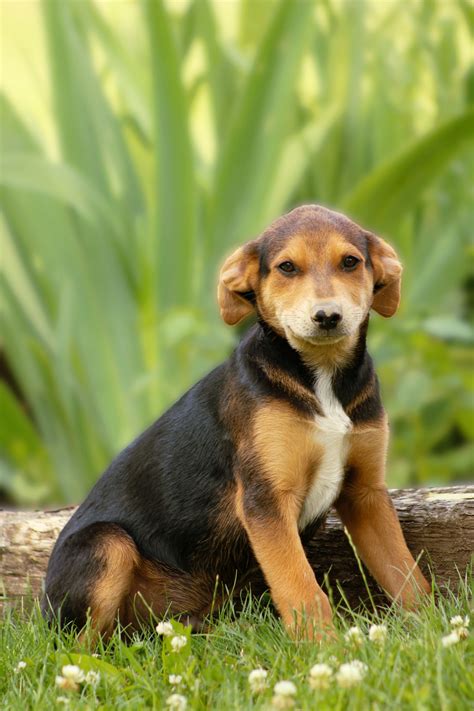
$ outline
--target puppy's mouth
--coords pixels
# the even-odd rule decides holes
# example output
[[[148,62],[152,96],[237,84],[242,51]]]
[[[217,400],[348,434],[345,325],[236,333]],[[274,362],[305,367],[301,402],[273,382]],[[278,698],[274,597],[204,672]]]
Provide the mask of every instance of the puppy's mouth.
[[[312,345],[331,345],[337,343],[349,335],[342,328],[327,331],[322,329],[316,333],[308,334],[300,334],[295,332],[291,327],[287,327],[287,334],[290,344],[292,340],[299,341],[303,341]]]

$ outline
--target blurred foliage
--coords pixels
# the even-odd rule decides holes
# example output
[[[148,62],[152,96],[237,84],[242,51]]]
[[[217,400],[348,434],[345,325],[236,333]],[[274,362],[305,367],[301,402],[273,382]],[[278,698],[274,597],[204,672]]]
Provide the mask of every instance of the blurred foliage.
[[[228,353],[237,334],[219,322],[214,298],[218,264],[233,246],[256,235],[269,221],[296,204],[316,201],[347,212],[397,245],[405,265],[403,305],[396,319],[372,318],[371,349],[376,359],[393,431],[389,484],[442,482],[468,477],[473,456],[472,369],[473,330],[467,315],[474,291],[469,275],[474,123],[474,72],[469,55],[473,10],[469,0],[446,3],[428,0],[402,5],[396,1],[360,0],[193,2],[82,2],[45,0],[40,9],[47,57],[43,62],[39,38],[29,49],[29,62],[39,76],[44,63],[49,81],[38,84],[36,97],[13,81],[1,97],[2,125],[2,349],[21,396],[5,382],[0,386],[0,486],[9,499],[18,503],[80,500],[111,458],[182,392]]]

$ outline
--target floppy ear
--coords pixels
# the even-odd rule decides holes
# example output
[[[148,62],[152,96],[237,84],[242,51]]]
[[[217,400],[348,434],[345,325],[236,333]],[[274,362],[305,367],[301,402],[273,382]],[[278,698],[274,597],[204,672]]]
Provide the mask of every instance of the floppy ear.
[[[217,296],[222,318],[228,325],[235,325],[250,313],[254,308],[255,291],[258,273],[258,256],[254,241],[250,242],[235,251],[232,255],[228,257],[220,271]]]
[[[372,308],[384,317],[390,317],[394,315],[398,308],[400,301],[402,266],[395,251],[390,245],[380,238],[372,234],[368,234],[368,243],[370,256],[373,267],[374,289],[374,296],[372,304]]]

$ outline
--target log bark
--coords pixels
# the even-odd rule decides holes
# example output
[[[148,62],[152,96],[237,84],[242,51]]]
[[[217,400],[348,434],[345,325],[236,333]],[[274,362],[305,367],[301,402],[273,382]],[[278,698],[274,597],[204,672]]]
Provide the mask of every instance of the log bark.
[[[391,490],[390,494],[398,514],[409,548],[427,576],[432,574],[439,586],[454,589],[471,563],[474,550],[474,485],[441,488]],[[29,603],[40,595],[49,556],[57,536],[76,508],[69,507],[50,511],[30,511],[0,510],[0,606],[10,605],[22,600]],[[338,599],[338,587],[352,606],[372,596],[377,604],[387,603],[386,597],[366,572],[368,587],[364,580],[354,553],[337,516],[331,512],[324,527],[318,531],[310,545],[308,557],[320,580],[327,572],[327,578]]]

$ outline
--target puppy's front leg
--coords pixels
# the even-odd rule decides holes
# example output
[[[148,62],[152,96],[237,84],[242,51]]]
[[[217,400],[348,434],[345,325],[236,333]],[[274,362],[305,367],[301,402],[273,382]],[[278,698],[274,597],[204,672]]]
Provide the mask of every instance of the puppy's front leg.
[[[272,505],[271,511],[255,502],[257,498],[251,490],[240,490],[238,509],[239,517],[248,535],[254,553],[270,588],[272,598],[285,624],[294,636],[305,636],[311,639],[318,639],[332,628],[332,613],[328,598],[317,582],[313,571],[307,559],[299,536],[296,517],[293,513],[291,502],[275,510]]]
[[[376,431],[353,434],[353,442],[348,462],[349,472],[341,493],[336,503],[336,508],[344,524],[348,530],[359,554],[376,580],[393,599],[398,600],[407,608],[415,606],[421,594],[430,592],[430,586],[421,572],[406,544],[397,515],[389,496],[385,483],[385,463],[388,431],[384,422]]]

